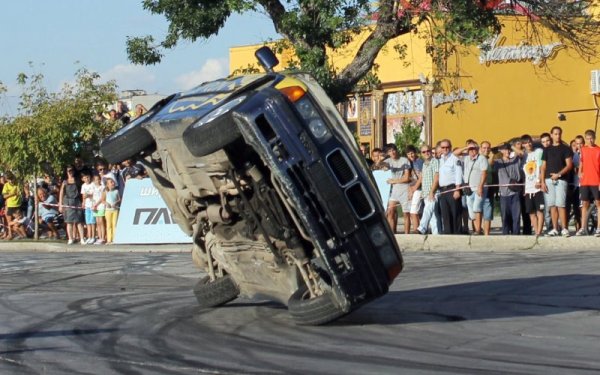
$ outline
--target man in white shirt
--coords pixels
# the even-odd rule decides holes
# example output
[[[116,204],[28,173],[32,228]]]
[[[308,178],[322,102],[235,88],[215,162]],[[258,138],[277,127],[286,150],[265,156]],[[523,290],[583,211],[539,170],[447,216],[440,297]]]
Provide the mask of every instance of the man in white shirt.
[[[439,175],[440,204],[444,234],[459,234],[461,227],[461,196],[460,187],[463,181],[462,176],[463,172],[462,163],[452,152],[450,140],[445,139],[440,142],[440,147],[442,150],[442,154],[440,158]]]

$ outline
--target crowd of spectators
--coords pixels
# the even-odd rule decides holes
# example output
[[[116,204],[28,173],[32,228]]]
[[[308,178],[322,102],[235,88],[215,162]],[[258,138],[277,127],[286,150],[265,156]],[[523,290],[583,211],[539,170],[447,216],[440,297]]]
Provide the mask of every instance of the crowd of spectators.
[[[145,168],[140,164],[127,160],[120,164],[108,164],[102,159],[97,160],[93,166],[86,165],[81,157],[76,157],[73,163],[64,169],[64,174],[53,175],[47,174],[35,184],[35,188],[26,183],[21,186],[13,173],[9,171],[0,176],[0,190],[3,196],[0,200],[0,239],[9,240],[30,237],[34,235],[35,205],[32,190],[36,192],[38,199],[38,223],[43,238],[54,239],[66,239],[68,244],[109,244],[113,242],[123,190],[127,180],[134,178],[146,178]]]
[[[57,239],[66,239],[68,244],[109,244],[113,242],[121,199],[126,181],[131,178],[142,178],[146,176],[143,166],[127,160],[120,164],[108,164],[99,158],[93,165],[85,165],[83,159],[77,156],[72,165],[67,166],[62,174],[45,174],[43,178],[35,183],[18,183],[19,179],[10,171],[0,175],[0,239],[8,240],[33,237],[35,225],[35,206],[34,191],[38,199],[38,213],[37,217],[42,238]],[[102,116],[107,121],[118,121],[123,125],[145,113],[147,109],[140,103],[131,111],[123,101],[119,101],[114,109]]]
[[[595,143],[595,131],[587,130],[584,135],[579,135],[568,144],[562,140],[562,129],[556,126],[536,139],[526,134],[492,149],[489,141],[476,142],[470,138],[463,147],[453,148],[450,139],[440,140],[434,147],[424,144],[417,148],[409,145],[401,155],[395,144],[388,144],[384,149],[374,148],[367,160],[372,170],[391,170],[391,177],[387,180],[389,191],[383,191],[390,196],[386,213],[389,224],[395,230],[398,226],[398,210],[403,214],[403,233],[408,234],[457,234],[490,235],[495,205],[499,203],[502,234],[547,236],[594,235],[600,238],[600,225],[596,219],[594,228],[589,228],[590,216],[594,206],[600,211],[600,148]]]

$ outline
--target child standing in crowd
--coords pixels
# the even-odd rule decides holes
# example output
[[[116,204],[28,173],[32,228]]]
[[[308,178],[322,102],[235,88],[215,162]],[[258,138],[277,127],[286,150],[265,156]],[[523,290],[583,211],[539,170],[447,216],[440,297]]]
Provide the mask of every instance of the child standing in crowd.
[[[106,183],[107,183],[105,195],[106,211],[105,209],[106,226],[106,230],[107,236],[106,238],[107,244],[112,244],[114,240],[114,236],[119,212],[119,207],[121,199],[118,191],[116,187],[116,184],[113,178],[107,178]]]
[[[99,245],[106,243],[105,218],[105,188],[102,182],[100,175],[94,175],[93,180],[93,195],[92,199],[93,201],[92,208],[96,222],[97,231],[98,239],[93,243]]]
[[[13,237],[12,229],[10,223],[12,222],[15,212],[21,209],[21,193],[18,186],[15,181],[16,179],[14,174],[10,171],[5,174],[7,180],[3,187],[2,194],[5,201],[6,211],[5,210],[6,219],[6,223],[10,225],[8,225],[7,232],[3,238],[6,239],[11,240]]]
[[[86,228],[87,234],[87,244],[93,244],[96,240],[96,220],[92,211],[93,201],[94,185],[91,180],[90,174],[87,170],[83,170],[81,175],[83,183],[81,189],[81,193],[83,204],[85,219]]]

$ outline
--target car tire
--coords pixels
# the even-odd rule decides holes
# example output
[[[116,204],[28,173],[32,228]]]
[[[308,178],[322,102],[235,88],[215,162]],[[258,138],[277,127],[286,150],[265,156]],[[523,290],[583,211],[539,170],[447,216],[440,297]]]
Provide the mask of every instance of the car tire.
[[[193,290],[199,305],[203,308],[216,307],[227,303],[237,298],[240,293],[240,290],[233,280],[230,275],[226,275],[211,282],[209,275],[199,280]]]
[[[308,298],[309,294],[306,286],[302,286],[292,294],[288,302],[288,309],[295,323],[299,325],[321,325],[332,321],[346,314],[334,301],[331,293],[327,292],[320,296],[313,298]]]
[[[197,127],[191,127],[186,130],[183,135],[184,141],[190,153],[196,157],[201,157],[206,156],[222,149],[226,146],[232,143],[241,137],[241,133],[231,117],[227,115],[226,119],[215,120]]]
[[[122,133],[118,131],[104,140],[101,145],[102,156],[110,163],[119,163],[127,159],[131,159],[143,151],[147,151],[151,147],[155,145],[154,139],[148,131],[138,124],[135,126]]]

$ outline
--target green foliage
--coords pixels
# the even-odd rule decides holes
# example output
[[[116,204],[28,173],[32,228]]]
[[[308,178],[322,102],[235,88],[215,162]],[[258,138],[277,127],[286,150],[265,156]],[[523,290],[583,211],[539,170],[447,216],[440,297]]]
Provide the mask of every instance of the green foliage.
[[[406,147],[410,145],[415,147],[419,147],[422,142],[421,139],[421,134],[423,127],[422,123],[418,122],[411,118],[403,118],[402,128],[401,132],[395,133],[395,143],[399,150],[401,154],[405,155]]]
[[[40,174],[43,165],[59,172],[67,163],[71,163],[79,147],[84,144],[98,145],[101,139],[116,130],[115,125],[102,120],[96,115],[103,112],[105,107],[116,100],[115,83],[111,82],[103,84],[96,83],[100,76],[85,69],[76,71],[74,83],[67,84],[57,93],[49,93],[44,86],[42,74],[33,74],[29,76],[23,73],[19,74],[18,82],[22,90],[19,114],[0,128],[0,158],[3,168],[12,170],[22,176]]]
[[[161,0],[143,0],[143,7],[152,13],[163,15],[169,23],[168,31],[163,41],[157,43],[152,36],[127,38],[127,52],[131,61],[140,64],[156,64],[162,59],[164,50],[175,47],[180,40],[191,41],[208,38],[218,33],[230,15],[248,12],[264,12],[270,17],[277,32],[283,37],[283,43],[292,48],[296,57],[286,68],[307,71],[313,75],[335,102],[344,101],[348,94],[357,88],[372,86],[378,82],[373,66],[377,56],[387,43],[398,36],[426,27],[428,43],[427,49],[442,76],[447,76],[446,62],[459,45],[474,45],[479,44],[503,28],[497,15],[513,12],[505,10],[496,12],[493,8],[500,2],[485,0],[381,0],[377,2],[366,0]],[[597,31],[600,27],[600,20],[588,11],[595,0],[566,1],[562,0],[510,0],[511,5],[518,5],[529,11],[532,17],[527,19],[530,40],[539,40],[541,26],[551,31],[563,42],[585,57],[594,57],[598,42]],[[369,33],[358,49],[352,61],[341,70],[335,70],[328,55],[330,51],[345,48],[361,30]],[[394,49],[401,61],[406,55],[406,46],[396,45]]]
[[[241,75],[245,75],[256,74],[260,73],[263,71],[255,64],[249,64],[244,68],[239,68],[233,71],[231,75],[229,76],[232,77]]]

